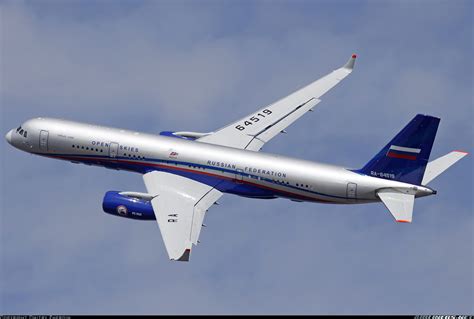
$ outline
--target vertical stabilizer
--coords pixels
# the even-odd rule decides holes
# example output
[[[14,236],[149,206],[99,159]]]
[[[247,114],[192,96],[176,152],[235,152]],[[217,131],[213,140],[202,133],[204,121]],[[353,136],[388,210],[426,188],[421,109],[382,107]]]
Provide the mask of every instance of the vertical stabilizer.
[[[440,119],[432,116],[418,114],[371,160],[361,169],[358,172],[371,176],[387,179],[395,180],[412,184],[421,185],[426,166],[428,162],[431,151],[438,127]]]

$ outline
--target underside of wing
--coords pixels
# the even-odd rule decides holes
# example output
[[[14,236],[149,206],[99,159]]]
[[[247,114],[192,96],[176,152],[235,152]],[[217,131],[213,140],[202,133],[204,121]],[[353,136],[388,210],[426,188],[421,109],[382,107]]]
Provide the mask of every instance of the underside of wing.
[[[214,144],[255,151],[259,151],[263,145],[290,125],[308,111],[310,111],[320,102],[319,98],[335,86],[352,72],[356,56],[354,54],[345,65],[338,69],[282,99],[216,131],[197,139],[197,141],[207,143]]]
[[[153,196],[151,202],[155,215],[166,249],[171,260],[185,261],[189,260],[192,244],[197,245],[205,213],[208,209],[222,194],[222,193],[212,187],[192,180],[184,177],[163,172],[155,171],[143,175],[144,181],[149,194]]]

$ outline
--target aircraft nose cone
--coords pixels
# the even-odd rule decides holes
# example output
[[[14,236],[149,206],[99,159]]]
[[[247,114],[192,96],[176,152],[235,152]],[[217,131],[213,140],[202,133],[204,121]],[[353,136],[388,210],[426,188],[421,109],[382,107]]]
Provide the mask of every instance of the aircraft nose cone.
[[[12,130],[10,130],[5,136],[6,139],[9,144],[11,144],[12,138]]]

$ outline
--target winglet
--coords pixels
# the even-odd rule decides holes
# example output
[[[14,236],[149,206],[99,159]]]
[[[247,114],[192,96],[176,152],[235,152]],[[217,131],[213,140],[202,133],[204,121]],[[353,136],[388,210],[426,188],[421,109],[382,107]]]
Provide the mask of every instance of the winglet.
[[[178,259],[175,261],[187,261],[185,262],[189,261],[189,260],[191,249],[186,249],[182,256]]]
[[[346,64],[342,67],[349,70],[352,70],[354,67],[355,61],[357,57],[357,55],[355,54],[353,54]]]

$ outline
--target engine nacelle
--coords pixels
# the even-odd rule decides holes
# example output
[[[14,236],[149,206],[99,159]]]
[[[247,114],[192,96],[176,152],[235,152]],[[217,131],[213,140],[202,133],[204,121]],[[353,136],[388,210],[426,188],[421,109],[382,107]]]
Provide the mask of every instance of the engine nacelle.
[[[105,194],[102,205],[104,212],[114,215],[122,217],[143,220],[156,220],[155,215],[150,201],[145,200],[128,196],[122,195],[117,191],[109,191]]]

